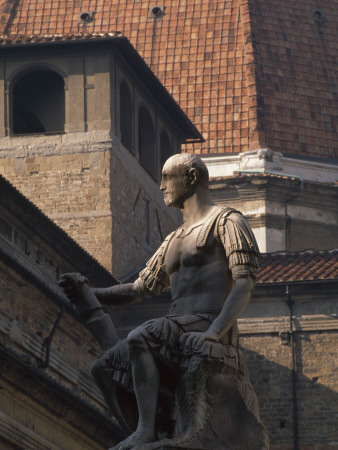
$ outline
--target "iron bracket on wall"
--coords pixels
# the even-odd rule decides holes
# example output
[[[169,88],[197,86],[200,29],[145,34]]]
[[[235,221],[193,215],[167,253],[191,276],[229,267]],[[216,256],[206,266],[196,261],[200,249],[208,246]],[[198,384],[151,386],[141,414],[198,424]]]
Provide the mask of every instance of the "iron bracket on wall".
[[[61,320],[66,308],[65,309],[65,305],[60,305],[60,310],[54,324],[50,333],[46,339],[44,341],[43,346],[46,350],[45,357],[45,361],[40,366],[40,368],[46,368],[49,366],[50,360],[50,351],[53,338]]]

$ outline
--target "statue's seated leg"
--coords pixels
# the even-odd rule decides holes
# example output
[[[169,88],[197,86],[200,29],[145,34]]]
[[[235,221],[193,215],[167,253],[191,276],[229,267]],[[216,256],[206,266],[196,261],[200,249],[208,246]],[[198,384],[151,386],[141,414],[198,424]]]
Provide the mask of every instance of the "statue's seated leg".
[[[155,440],[155,431],[154,421],[158,418],[156,414],[159,391],[159,375],[158,362],[154,355],[160,344],[147,332],[144,324],[131,332],[127,339],[120,340],[110,349],[102,353],[92,366],[92,374],[96,383],[101,390],[111,411],[126,433],[130,435],[126,440],[119,444],[116,448],[128,448]],[[136,392],[138,396],[139,408],[137,406],[135,395],[135,384],[137,387]],[[132,371],[131,359],[135,367],[134,374]],[[138,419],[138,408],[140,411],[140,422]]]
[[[119,341],[112,349],[102,354],[93,366],[93,376],[104,393],[108,404],[121,424],[125,421],[130,428],[123,427],[129,435],[132,429],[136,431],[114,449],[142,448],[146,450],[170,447],[174,448],[238,450],[260,450],[267,449],[267,438],[264,427],[259,420],[257,399],[249,381],[246,367],[240,352],[231,345],[209,343],[211,347],[198,354],[192,350],[190,354],[180,354],[179,349],[175,343],[179,334],[176,323],[164,318],[147,322],[131,332],[126,340]],[[139,405],[145,405],[146,411],[157,412],[157,438],[161,441],[144,444],[155,439],[154,431],[148,433],[136,427],[137,418],[134,391],[135,383],[132,379],[130,360],[134,363],[134,376],[141,387],[138,399]],[[170,426],[159,427],[159,413],[164,404],[161,393],[166,385],[175,395],[173,402],[171,396],[167,396],[166,420],[175,419],[174,431]],[[149,425],[149,420],[141,413],[141,425]],[[158,390],[158,375],[160,375],[161,386]],[[157,396],[161,398],[156,409]],[[174,369],[174,377],[169,369]]]
[[[131,434],[136,428],[138,420],[136,400],[133,391],[133,386],[131,374],[130,364],[128,360],[128,352],[126,339],[118,341],[116,345],[109,350],[102,353],[93,364],[91,369],[93,378],[100,389],[109,408],[112,414],[118,421],[126,435]]]
[[[144,444],[155,441],[155,426],[160,380],[158,365],[151,350],[151,338],[146,332],[143,326],[142,326],[130,332],[127,339],[129,356],[132,366],[133,384],[138,406],[139,418],[138,424],[136,430],[126,439],[117,445],[113,450],[123,450],[133,448],[138,448]]]

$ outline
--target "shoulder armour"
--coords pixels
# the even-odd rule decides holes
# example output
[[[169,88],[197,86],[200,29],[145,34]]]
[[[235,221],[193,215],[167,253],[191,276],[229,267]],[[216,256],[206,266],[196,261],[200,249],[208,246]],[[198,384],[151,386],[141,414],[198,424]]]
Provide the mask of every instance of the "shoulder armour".
[[[198,235],[196,242],[196,247],[201,248],[205,245],[210,232],[216,220],[218,222],[219,218],[223,216],[224,215],[226,216],[235,210],[229,207],[224,207],[226,208],[220,208],[208,217],[202,227]]]
[[[246,265],[254,269],[258,268],[258,257],[259,251],[257,243],[252,231],[245,217],[238,211],[233,210],[228,213],[220,216],[215,229],[216,236],[224,247],[226,255],[229,260],[229,267],[230,269],[238,265]]]

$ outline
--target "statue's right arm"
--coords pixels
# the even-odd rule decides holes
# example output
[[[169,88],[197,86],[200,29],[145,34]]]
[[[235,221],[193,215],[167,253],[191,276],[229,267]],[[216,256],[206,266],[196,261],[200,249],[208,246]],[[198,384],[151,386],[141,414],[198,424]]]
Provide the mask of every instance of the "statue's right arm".
[[[144,296],[142,291],[143,289],[143,281],[139,278],[133,283],[131,283],[116,285],[106,288],[92,288],[93,293],[102,304],[112,305],[119,304],[125,304],[138,302],[142,300]]]
[[[59,284],[69,301],[73,303],[78,309],[84,310],[91,309],[99,300],[100,303],[109,305],[124,303],[130,303],[140,301],[146,296],[150,294],[145,290],[143,280],[139,278],[133,283],[117,285],[106,288],[93,288],[89,287],[87,278],[78,273],[69,273],[62,275],[59,281]]]
[[[73,273],[63,274],[59,281],[59,286],[63,289],[64,293],[71,302],[83,303],[86,298],[90,304],[91,302],[90,297],[95,296],[100,303],[109,305],[134,303],[161,293],[165,287],[169,286],[169,279],[162,265],[162,255],[165,250],[168,243],[168,237],[158,250],[147,263],[145,268],[140,272],[139,277],[134,283],[129,283],[117,285],[105,288],[89,288],[87,278],[78,273]]]
[[[121,304],[139,302],[144,298],[148,298],[161,293],[165,287],[169,286],[169,278],[162,264],[163,257],[171,237],[175,233],[171,233],[166,239],[155,253],[146,264],[146,267],[141,271],[137,280],[133,283],[124,284],[112,286],[108,288],[93,288],[92,291],[101,303],[110,305],[117,304]]]

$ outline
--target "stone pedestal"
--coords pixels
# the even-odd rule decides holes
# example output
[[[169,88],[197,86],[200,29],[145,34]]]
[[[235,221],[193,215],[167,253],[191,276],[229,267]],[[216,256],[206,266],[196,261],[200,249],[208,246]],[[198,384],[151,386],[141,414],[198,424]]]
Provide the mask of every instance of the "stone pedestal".
[[[259,418],[258,403],[256,395],[249,380],[247,368],[243,355],[239,352],[240,358],[229,358],[225,360],[206,358],[195,356],[191,358],[186,369],[180,378],[176,389],[173,416],[176,420],[175,430],[172,438],[163,440],[142,446],[142,450],[164,450],[179,449],[202,450],[267,450],[269,446],[267,433]]]

